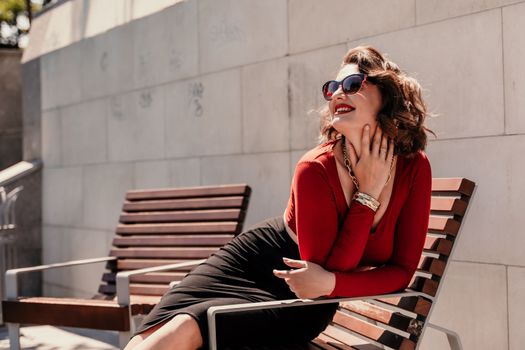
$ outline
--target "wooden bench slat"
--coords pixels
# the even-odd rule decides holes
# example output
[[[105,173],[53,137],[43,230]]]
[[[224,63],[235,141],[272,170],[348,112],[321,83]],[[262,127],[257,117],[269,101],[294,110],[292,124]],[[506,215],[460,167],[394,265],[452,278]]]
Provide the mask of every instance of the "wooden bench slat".
[[[61,326],[70,326],[97,329],[121,331],[125,331],[129,330],[129,321],[127,308],[116,303],[107,301],[88,299],[79,299],[45,298],[39,297],[37,298],[26,298],[18,300],[6,301],[2,301],[3,321],[8,322],[16,323]]]
[[[437,253],[445,256],[449,256],[454,242],[446,239],[427,235],[427,237],[424,246],[424,250]]]
[[[340,307],[353,313],[358,314],[369,319],[411,334],[418,337],[420,335],[414,332],[414,325],[423,323],[420,321],[402,314],[402,313],[378,306],[365,301],[353,301],[351,302],[347,302],[341,303]]]
[[[322,333],[312,341],[312,342],[322,349],[331,350],[355,350],[358,348],[345,344],[344,344],[329,337]]]
[[[126,201],[123,206],[123,211],[131,212],[138,211],[158,211],[162,210],[203,209],[235,208],[242,208],[244,203],[244,197],[240,196],[231,196],[229,197],[203,198],[177,199],[157,200],[132,201],[134,202]]]
[[[338,342],[351,345],[354,348],[358,349],[362,346],[365,346],[363,349],[366,349],[366,346],[370,345],[373,345],[377,347],[377,349],[384,349],[383,344],[379,343],[372,339],[366,337],[352,330],[342,327],[342,329],[329,325],[321,334]],[[356,345],[358,344],[362,344],[366,343],[367,345]],[[339,345],[334,345],[337,347]]]
[[[459,192],[459,193],[467,196],[471,196],[475,187],[475,183],[467,179],[463,178],[433,178],[432,183],[432,192],[436,193],[443,192]]]
[[[397,349],[401,348],[406,349],[415,349],[415,343],[411,340],[360,319],[350,315],[342,313],[341,311],[337,311],[334,317],[334,322],[343,327],[350,330],[378,343]]]
[[[244,184],[236,184],[232,185],[205,186],[165,189],[132,190],[127,192],[126,200],[152,199],[171,198],[205,197],[206,196],[219,196],[246,195],[250,194],[250,188]]]
[[[431,201],[431,212],[442,214],[463,216],[465,214],[467,206],[467,202],[459,198],[449,197],[440,197],[432,196]]]
[[[415,291],[418,291],[426,294],[432,297],[434,297],[436,294],[438,288],[439,282],[437,281],[426,278],[420,276],[414,275],[411,280],[409,288]]]
[[[427,273],[440,277],[444,276],[443,275],[446,264],[446,262],[442,260],[430,257],[422,256],[418,265],[418,272]]]
[[[148,223],[167,222],[190,221],[230,221],[239,219],[243,215],[243,211],[240,209],[214,209],[212,210],[198,210],[190,211],[186,210],[180,211],[170,211],[129,213],[123,212],[120,216],[120,223]]]
[[[155,235],[147,236],[132,236],[122,237],[116,236],[113,240],[113,245],[118,247],[123,246],[141,246],[145,247],[150,246],[200,246],[204,245],[209,246],[222,246],[231,240],[235,235],[219,234],[212,235],[208,234],[200,234],[198,235],[154,236]]]
[[[458,232],[460,227],[460,223],[458,221],[451,218],[443,217],[442,216],[430,215],[429,220],[429,225],[428,230],[432,233],[436,233],[449,234],[453,236],[456,236]]]
[[[131,284],[130,282],[130,293],[134,294],[149,295],[163,295],[169,288],[169,286],[165,284],[147,284],[135,283]]]
[[[170,287],[166,284],[148,284],[134,283],[130,283],[130,294],[148,295],[159,296],[163,295]],[[116,294],[116,288],[114,284],[108,284],[106,285],[99,285],[99,292],[105,294]]]
[[[379,298],[375,299],[371,302],[377,302],[386,304],[394,307],[398,307],[404,310],[412,312],[425,317],[428,316],[432,303],[430,300],[419,296],[414,296],[410,297],[401,297]]]
[[[117,270],[121,271],[122,270],[130,270],[146,268],[165,265],[185,262],[190,261],[195,259],[118,259],[117,266]],[[185,267],[183,268],[177,269],[177,271],[189,271],[194,267]]]
[[[214,233],[227,233],[236,234],[240,229],[240,224],[236,221],[230,221],[228,222],[189,223],[162,223],[140,224],[119,224],[117,227],[116,233],[121,235],[140,234],[153,234],[157,235],[162,234],[174,234],[178,233],[183,234]]]
[[[153,248],[115,248],[111,250],[109,255],[121,258],[179,258],[196,259],[207,258],[214,252],[218,251],[219,247],[173,247],[169,248],[163,247],[157,247]]]

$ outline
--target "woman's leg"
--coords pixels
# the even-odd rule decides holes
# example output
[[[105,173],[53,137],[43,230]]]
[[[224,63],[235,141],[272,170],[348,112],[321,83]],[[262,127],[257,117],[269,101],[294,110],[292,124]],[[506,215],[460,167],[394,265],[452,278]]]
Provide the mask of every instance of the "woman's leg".
[[[199,348],[203,345],[203,339],[198,324],[194,318],[187,314],[178,314],[170,320],[164,323],[154,327],[132,338],[124,350],[143,350],[150,349],[161,350],[168,349],[195,350]]]

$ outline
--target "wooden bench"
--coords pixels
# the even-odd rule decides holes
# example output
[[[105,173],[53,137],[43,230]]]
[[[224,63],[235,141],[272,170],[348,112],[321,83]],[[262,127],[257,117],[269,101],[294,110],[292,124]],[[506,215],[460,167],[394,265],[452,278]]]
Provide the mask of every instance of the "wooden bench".
[[[134,329],[133,316],[148,313],[169,287],[170,282],[181,280],[190,269],[203,261],[237,234],[241,232],[251,192],[250,187],[244,184],[167,189],[135,190],[127,192],[112,248],[108,257],[16,269],[6,272],[6,300],[2,301],[4,321],[8,324],[11,349],[19,349],[19,324],[31,324],[78,327],[119,331],[121,348],[125,345]],[[23,273],[101,262],[106,262],[106,271],[103,275],[98,294],[91,299],[36,297],[18,297],[17,276]]]
[[[347,350],[356,349],[365,350],[388,349],[413,350],[419,348],[426,328],[431,327],[446,333],[451,349],[458,350],[462,349],[459,337],[455,332],[429,323],[430,316],[441,287],[441,282],[445,277],[449,261],[454,249],[460,230],[462,221],[466,214],[475,186],[473,182],[463,178],[434,178],[432,184],[431,213],[427,238],[418,268],[408,288],[403,292],[381,295],[332,299],[322,298],[314,300],[302,299],[295,299],[272,302],[251,303],[211,307],[208,311],[209,335],[210,349],[217,350],[217,344],[216,323],[216,316],[221,313],[241,311],[253,309],[284,307],[339,302],[339,307],[332,322],[315,340],[308,344],[299,344],[292,346],[272,347],[271,349],[313,349]],[[266,347],[255,347],[243,346],[242,350],[255,349],[270,349]]]

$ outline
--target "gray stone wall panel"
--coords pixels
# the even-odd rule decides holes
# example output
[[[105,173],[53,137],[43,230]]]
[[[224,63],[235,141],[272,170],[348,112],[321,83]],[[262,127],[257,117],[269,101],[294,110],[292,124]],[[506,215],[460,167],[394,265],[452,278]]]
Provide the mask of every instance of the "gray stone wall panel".
[[[520,189],[525,188],[525,179],[522,175],[524,170],[521,159],[525,151],[525,135],[512,136],[487,137],[468,139],[439,141],[430,143],[428,151],[434,177],[467,177],[477,183],[478,189],[469,214],[464,223],[465,228],[459,239],[457,248],[455,252],[455,259],[488,263],[516,265],[525,266],[525,261],[520,244],[515,243],[523,241],[523,231],[524,223]]]
[[[165,145],[164,139],[165,135],[164,110],[164,88],[148,88],[121,95],[116,95],[107,100],[108,122],[108,131],[107,136],[109,161],[113,162],[135,160],[160,159],[164,157],[165,153],[164,149]]]
[[[463,349],[508,349],[506,301],[506,274],[505,267],[500,265],[482,264],[452,261],[448,271],[439,298],[429,321],[460,333]],[[420,348],[427,350],[440,350],[450,348],[443,333],[439,333],[427,328]]]
[[[137,88],[154,85],[198,75],[198,70],[197,1],[184,1],[170,7],[158,14],[140,19],[131,23],[132,40],[134,44],[133,55],[133,63],[135,82]]]
[[[509,323],[509,335],[510,341],[509,346],[509,350],[518,350],[522,348],[525,343],[525,335],[523,331],[523,326],[525,323],[525,314],[522,312],[525,308],[525,268],[522,267],[508,266],[508,301]]]
[[[284,56],[288,51],[287,28],[287,2],[282,0],[250,1],[220,0],[202,0],[198,2],[199,20],[199,59],[201,72],[209,72]]]
[[[415,22],[415,0],[375,0],[371,1],[347,0],[330,1],[329,3],[313,0],[289,0],[289,25],[290,53],[296,53],[342,43],[346,41],[372,36],[413,26]]]
[[[133,187],[133,165],[129,163],[115,163],[111,164],[102,164],[83,167],[82,195],[82,221],[75,227],[102,230],[114,230],[118,222],[126,192]]]
[[[289,140],[290,128],[288,83],[288,64],[286,59],[280,59],[252,65],[244,66],[241,71],[242,77],[241,87],[242,101],[243,153],[261,152],[286,151],[290,149]]]
[[[525,57],[525,37],[523,33],[525,30],[525,25],[523,21],[525,17],[525,2],[518,5],[506,7],[502,9],[503,21],[503,48],[505,80],[505,132],[509,134],[521,133],[525,133],[525,69],[523,69],[523,57]]]
[[[290,132],[290,141],[292,150],[299,150],[309,148],[314,146],[318,143],[318,139],[320,128],[320,122],[318,110],[326,104],[321,92],[322,85],[328,80],[335,79],[342,61],[343,57],[347,50],[345,45],[338,45],[289,57],[289,71],[290,115],[291,119]]]
[[[107,151],[107,142],[106,101],[101,99],[75,105],[64,107],[60,109],[60,116],[62,143],[62,161],[65,166],[70,165],[96,163],[104,162],[108,160]]]
[[[77,227],[82,219],[82,210],[83,194],[82,189],[83,173],[82,168],[78,167],[56,168],[56,169],[44,167],[43,174],[43,221],[44,225],[70,226]]]
[[[233,69],[199,77],[198,79],[186,80],[164,86],[165,92],[165,119],[166,157],[171,158],[176,158],[192,156],[229,154],[242,152],[241,118],[240,69]]]

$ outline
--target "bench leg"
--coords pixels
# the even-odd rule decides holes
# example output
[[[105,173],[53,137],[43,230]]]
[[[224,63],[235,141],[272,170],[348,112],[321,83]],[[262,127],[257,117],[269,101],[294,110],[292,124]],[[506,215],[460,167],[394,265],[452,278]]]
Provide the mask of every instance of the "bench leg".
[[[447,337],[451,350],[463,350],[459,335],[455,332],[451,330],[442,327],[429,323],[428,322],[428,327],[430,327],[445,333]]]
[[[9,334],[10,350],[19,350],[21,349],[20,342],[20,326],[19,324],[11,323],[7,323],[8,333]]]

